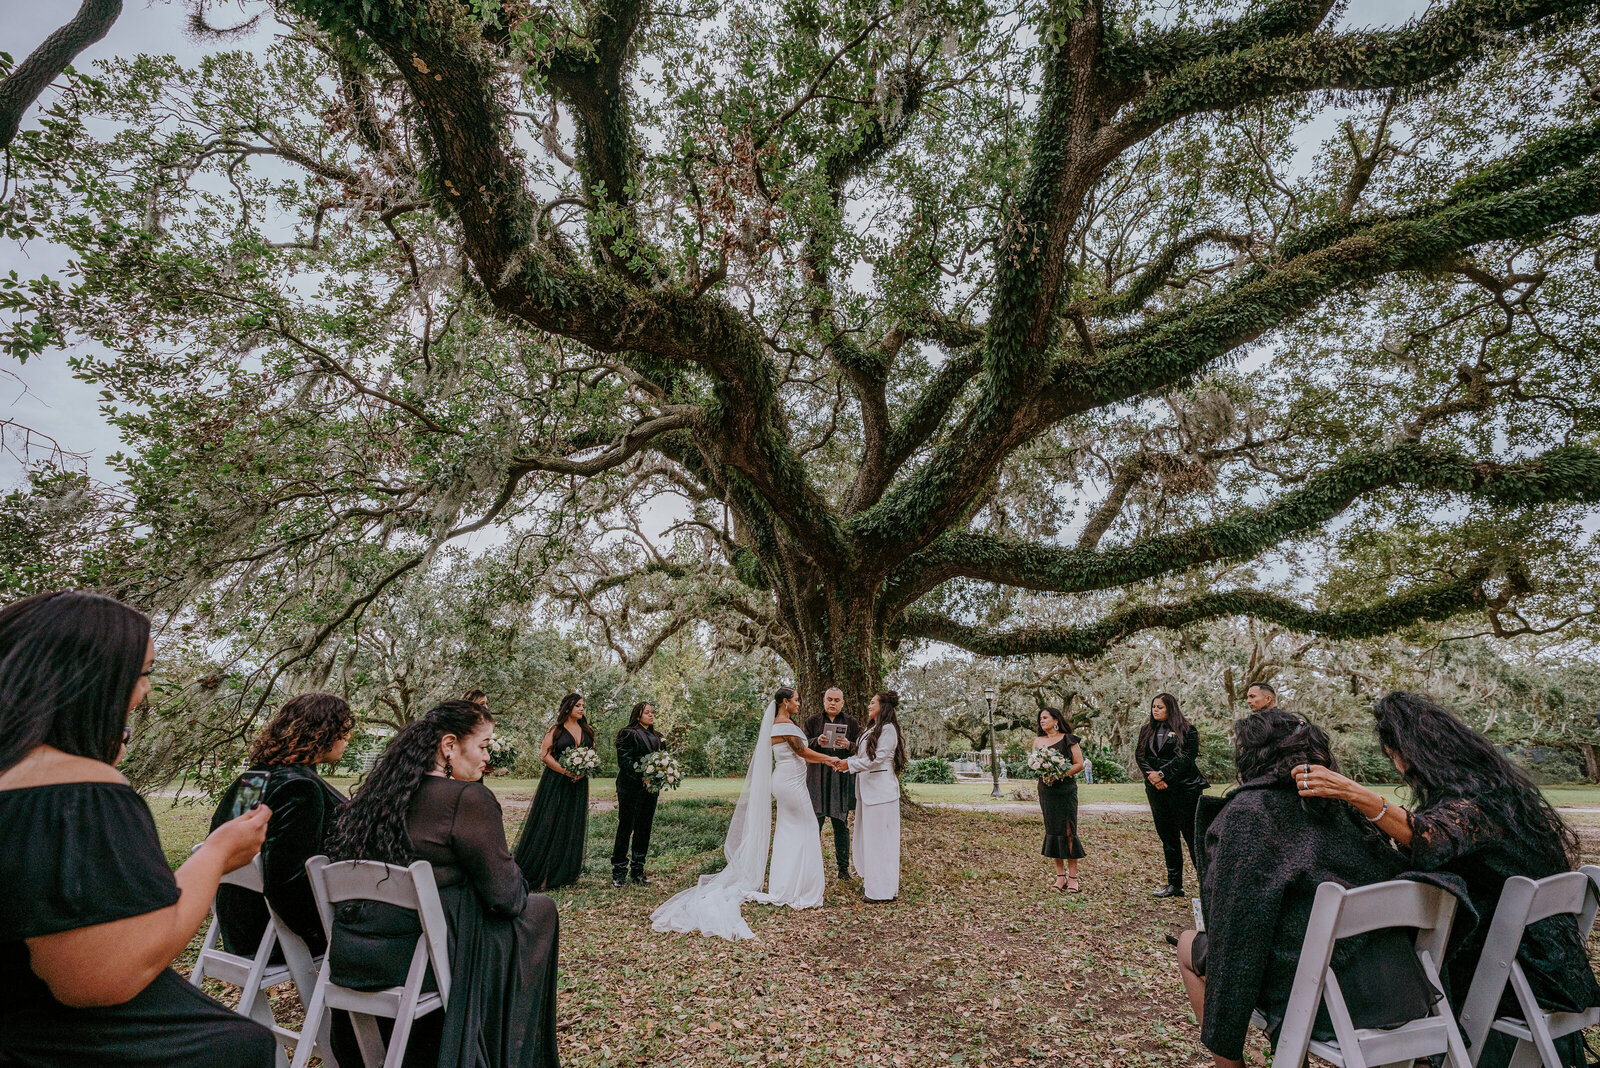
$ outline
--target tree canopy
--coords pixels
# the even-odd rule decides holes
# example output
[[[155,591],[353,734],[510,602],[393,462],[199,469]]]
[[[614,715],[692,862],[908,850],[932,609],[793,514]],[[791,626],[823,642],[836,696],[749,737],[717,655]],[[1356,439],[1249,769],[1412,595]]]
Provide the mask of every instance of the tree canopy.
[[[114,589],[235,638],[260,679],[332,671],[371,606],[427,571],[448,543],[496,544],[493,587],[506,602],[559,604],[633,667],[685,627],[711,626],[727,645],[778,653],[814,703],[829,683],[860,697],[882,682],[887,649],[932,640],[984,655],[1096,656],[1143,631],[1242,616],[1332,638],[1363,638],[1475,611],[1500,635],[1588,624],[1591,516],[1600,493],[1595,322],[1600,132],[1593,1],[1447,0],[1401,26],[1347,27],[1332,0],[1158,3],[744,0],[671,7],[642,0],[277,0],[278,37],[262,52],[220,52],[189,69],[166,57],[126,57],[70,82],[49,117],[14,140],[6,232],[71,248],[70,278],[11,287],[10,352],[26,358],[67,340],[129,446],[102,507],[124,519],[96,571]]]

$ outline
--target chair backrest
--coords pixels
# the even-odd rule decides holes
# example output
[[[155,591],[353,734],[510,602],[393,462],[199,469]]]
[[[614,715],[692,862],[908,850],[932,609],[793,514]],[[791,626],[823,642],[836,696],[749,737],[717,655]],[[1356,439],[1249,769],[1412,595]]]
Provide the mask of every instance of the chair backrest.
[[[220,884],[234,886],[264,895],[264,873],[260,856],[256,855],[249,863],[222,876],[219,881]]]
[[[307,860],[306,867],[325,933],[331,946],[333,936],[334,906],[345,901],[359,900],[380,902],[416,911],[422,931],[414,966],[431,963],[439,992],[447,1001],[451,982],[447,945],[448,931],[432,868],[428,862],[419,860],[405,867],[364,860],[333,862],[320,855]]]
[[[1575,872],[1560,873],[1537,881],[1516,875],[1505,881],[1461,1014],[1461,1025],[1474,1052],[1481,1050],[1494,1021],[1507,983],[1526,989],[1527,984],[1516,958],[1527,925],[1561,914],[1575,916],[1580,940],[1586,945],[1600,906],[1600,866],[1588,865]],[[1531,998],[1531,990],[1517,989],[1519,1003],[1525,995]]]
[[[1352,1050],[1359,1042],[1338,980],[1330,966],[1337,941],[1384,928],[1416,928],[1415,950],[1426,977],[1437,988],[1443,990],[1438,971],[1456,908],[1456,898],[1439,886],[1406,880],[1396,880],[1350,889],[1328,881],[1321,884],[1315,896],[1273,1063],[1303,1063],[1311,1042],[1311,1032],[1319,1007],[1325,1003],[1341,1049]],[[1449,1032],[1456,1029],[1445,1008]],[[1452,1054],[1461,1040],[1457,1034],[1452,1042]],[[1464,1049],[1456,1063],[1465,1065]]]

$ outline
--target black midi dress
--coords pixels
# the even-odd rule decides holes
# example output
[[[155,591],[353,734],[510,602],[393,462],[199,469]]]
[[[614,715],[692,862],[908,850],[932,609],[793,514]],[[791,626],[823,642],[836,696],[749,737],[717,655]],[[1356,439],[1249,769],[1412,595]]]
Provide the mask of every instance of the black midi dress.
[[[541,777],[516,848],[515,859],[530,889],[546,891],[575,883],[583,871],[588,807],[589,777],[575,781],[546,767]],[[563,725],[556,730],[550,755],[558,760],[563,752],[580,745]],[[593,735],[586,723],[582,729],[582,746],[593,747]]]
[[[1078,792],[1076,776],[1070,776],[1051,785],[1039,780],[1037,787],[1045,828],[1045,835],[1041,853],[1045,857],[1055,859],[1079,859],[1086,856],[1077,828]],[[1080,740],[1072,735],[1066,734],[1050,747],[1059,751],[1071,762],[1071,747],[1080,744]]]
[[[112,1006],[77,1008],[60,1003],[32,970],[26,940],[147,914],[176,904],[180,894],[146,804],[132,788],[122,783],[88,782],[36,786],[0,792],[0,978],[0,1064],[71,1068],[93,1065],[108,1068],[270,1068],[276,1047],[270,1031],[213,1001],[168,967],[128,1002]]]

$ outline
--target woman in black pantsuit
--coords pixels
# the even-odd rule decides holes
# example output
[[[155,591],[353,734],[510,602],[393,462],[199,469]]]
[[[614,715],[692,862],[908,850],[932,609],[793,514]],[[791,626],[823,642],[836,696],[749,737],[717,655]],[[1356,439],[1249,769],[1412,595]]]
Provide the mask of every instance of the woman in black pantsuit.
[[[634,884],[649,885],[644,869],[659,794],[645,788],[638,766],[639,761],[662,748],[662,736],[654,730],[655,711],[648,702],[640,701],[633,707],[628,724],[616,735],[618,770],[616,785],[618,808],[618,825],[611,859],[613,887],[622,887],[630,876]]]
[[[1172,694],[1160,693],[1152,701],[1150,717],[1142,728],[1136,746],[1136,763],[1145,777],[1145,790],[1162,844],[1167,874],[1167,884],[1153,893],[1155,897],[1183,896],[1183,845],[1187,844],[1191,859],[1195,856],[1194,834],[1196,806],[1200,797],[1209,784],[1197,767],[1199,743],[1198,731],[1182,715],[1177,699]]]
[[[1045,828],[1045,838],[1040,854],[1055,861],[1055,890],[1079,893],[1077,860],[1087,856],[1077,832],[1078,794],[1076,776],[1085,766],[1080,739],[1067,731],[1065,718],[1057,708],[1041,708],[1037,718],[1035,749],[1055,748],[1070,760],[1071,768],[1066,777],[1052,784],[1038,782],[1038,792]]]

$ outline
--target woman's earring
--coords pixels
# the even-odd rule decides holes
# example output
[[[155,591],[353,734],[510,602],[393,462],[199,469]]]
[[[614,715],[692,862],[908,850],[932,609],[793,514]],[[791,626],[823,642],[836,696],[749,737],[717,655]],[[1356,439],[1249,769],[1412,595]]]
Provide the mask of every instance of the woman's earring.
[[[452,769],[452,764],[450,758],[447,756],[444,766],[444,774],[447,779],[453,778]]]

